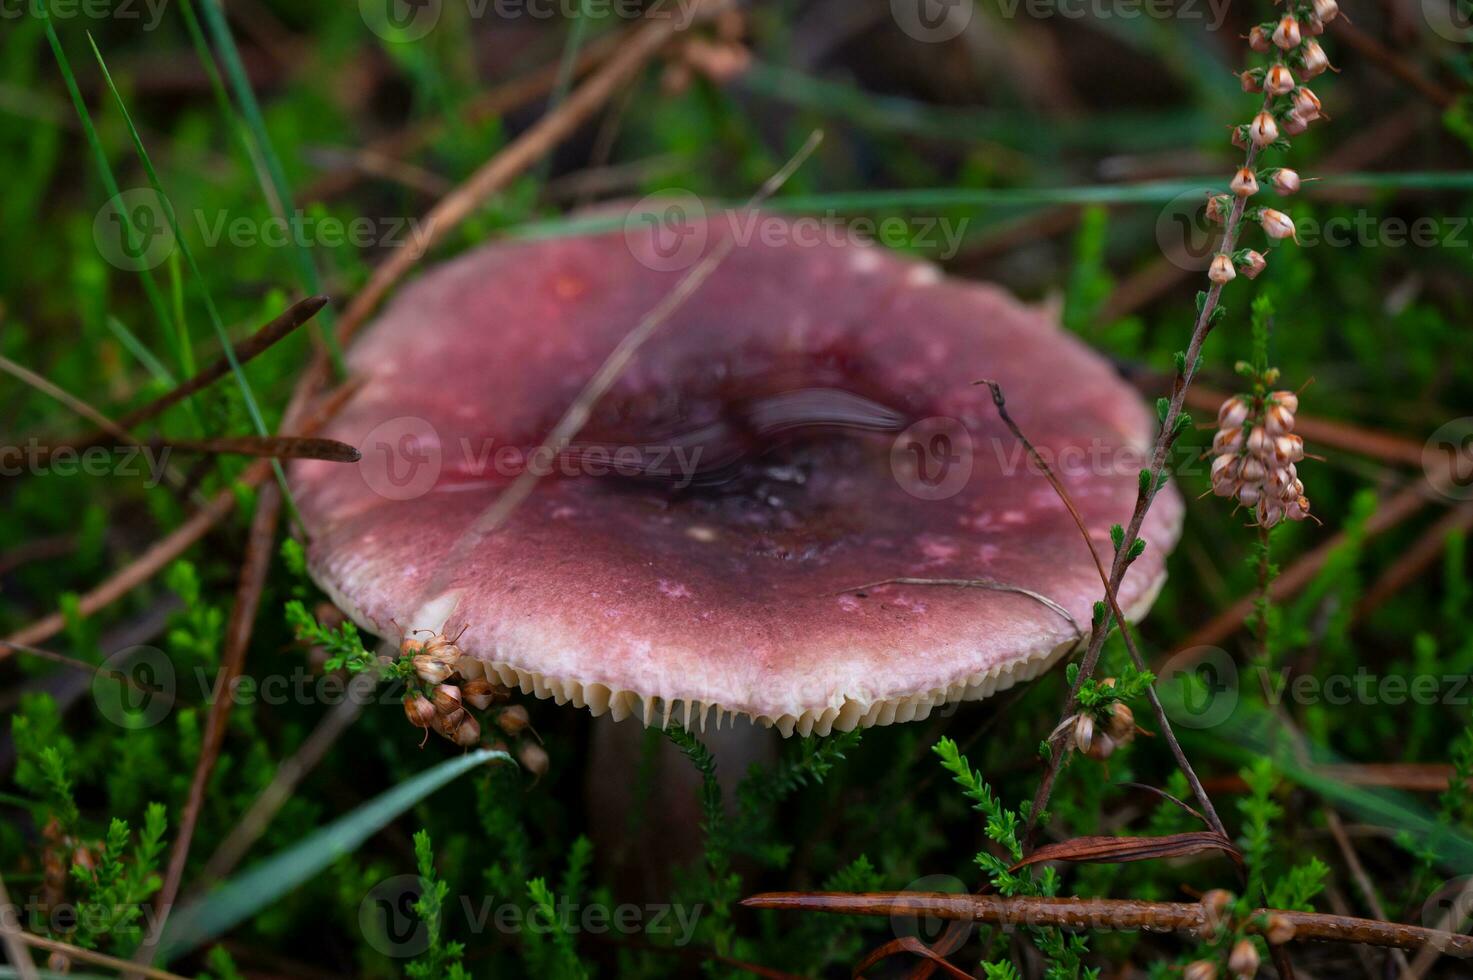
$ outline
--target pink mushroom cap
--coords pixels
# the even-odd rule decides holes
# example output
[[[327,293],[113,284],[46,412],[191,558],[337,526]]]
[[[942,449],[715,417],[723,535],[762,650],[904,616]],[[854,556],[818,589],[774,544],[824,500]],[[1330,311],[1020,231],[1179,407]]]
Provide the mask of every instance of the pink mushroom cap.
[[[1012,415],[1068,487],[1108,568],[1110,524],[1128,519],[1153,433],[1154,418],[1108,363],[1045,315],[989,285],[945,278],[933,267],[857,241],[806,241],[799,234],[751,236],[655,333],[596,407],[579,441],[602,448],[649,446],[728,417],[734,405],[801,393],[852,393],[905,419],[891,431],[848,428],[810,432],[741,458],[731,483],[684,488],[599,472],[565,454],[503,526],[466,547],[465,534],[517,475],[616,344],[682,280],[640,230],[481,247],[420,276],[365,332],[348,357],[364,386],[322,434],[361,448],[359,464],[300,461],[291,467],[314,579],[362,628],[397,642],[411,628],[459,632],[467,671],[601,713],[704,726],[712,709],[805,735],[923,718],[937,705],[985,697],[1038,674],[1080,643],[1103,589],[1082,537],[1059,498],[1000,420],[982,378],[1001,383]],[[1169,486],[1158,497],[1142,530],[1149,546],[1127,575],[1118,597],[1129,618],[1144,616],[1165,578],[1165,558],[1179,535],[1182,501]],[[902,578],[986,580],[998,588],[870,583]],[[707,246],[735,229],[719,216],[703,227]]]

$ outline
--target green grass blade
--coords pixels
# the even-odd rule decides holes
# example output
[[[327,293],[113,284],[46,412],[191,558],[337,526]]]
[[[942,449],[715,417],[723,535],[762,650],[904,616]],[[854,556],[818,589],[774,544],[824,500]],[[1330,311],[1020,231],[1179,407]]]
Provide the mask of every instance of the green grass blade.
[[[505,751],[482,749],[440,763],[389,790],[281,852],[248,869],[205,896],[180,908],[167,924],[161,946],[162,962],[190,951],[248,919],[326,869],[341,857],[354,851],[376,832],[443,786],[476,767],[494,760],[508,762],[512,759]]]
[[[119,200],[121,191],[59,38],[56,33],[46,4],[35,5],[36,16],[43,22],[46,35],[89,147],[94,156],[97,170],[110,200]],[[156,317],[167,333],[177,334],[184,326],[176,323],[171,316],[164,296],[151,271],[144,268],[140,274],[144,293]],[[131,247],[138,245],[140,232],[127,208],[118,208],[124,217]],[[180,370],[188,375],[188,366],[181,362]]]
[[[203,0],[202,6],[205,22],[213,39],[246,125],[284,217],[289,217],[295,206],[290,186],[266,128],[264,119],[218,0]],[[346,377],[347,370],[334,328],[336,321],[331,308],[324,308],[314,325],[339,377]],[[318,269],[307,249],[299,242],[293,242],[290,253],[302,286],[310,296],[325,293]]]
[[[176,379],[167,369],[116,316],[108,315],[105,320],[106,325],[123,347],[158,381],[167,387],[171,388],[177,385]]]
[[[174,234],[176,244],[197,286],[212,326],[241,392],[243,401],[257,434],[264,436],[270,433],[248,380],[240,363],[202,272],[184,235],[176,214],[118,89],[90,32],[88,38],[107,87],[115,99],[132,139],[137,154]],[[272,459],[272,466],[287,506],[295,518],[297,509],[280,462]]]

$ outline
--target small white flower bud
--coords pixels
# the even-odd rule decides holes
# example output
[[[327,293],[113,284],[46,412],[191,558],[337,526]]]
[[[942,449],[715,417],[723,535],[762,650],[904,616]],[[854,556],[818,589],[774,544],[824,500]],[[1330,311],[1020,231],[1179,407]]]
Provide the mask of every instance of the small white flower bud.
[[[1249,138],[1255,146],[1261,149],[1274,142],[1279,137],[1278,127],[1272,115],[1265,110],[1257,114],[1249,125],[1248,130]]]
[[[1230,183],[1230,189],[1236,196],[1245,197],[1255,194],[1259,188],[1255,173],[1250,168],[1244,167],[1238,170]]]
[[[1224,253],[1220,253],[1214,257],[1208,272],[1208,278],[1214,283],[1223,284],[1236,278],[1236,271],[1230,256]]]
[[[1280,168],[1275,173],[1271,181],[1275,191],[1281,195],[1290,195],[1295,193],[1300,189],[1301,179],[1296,171],[1286,168]]]
[[[1282,239],[1291,237],[1295,235],[1295,226],[1292,220],[1284,213],[1273,209],[1264,208],[1260,214],[1260,224],[1267,235],[1274,239]]]
[[[1304,442],[1301,436],[1293,434],[1289,434],[1276,437],[1273,441],[1273,448],[1274,458],[1282,463],[1294,463],[1304,459]]]
[[[1260,502],[1263,496],[1260,486],[1253,484],[1244,484],[1239,489],[1237,493],[1237,498],[1243,505],[1251,507]]]
[[[1221,497],[1227,497],[1232,496],[1237,486],[1240,461],[1237,457],[1224,455],[1215,458],[1211,466],[1211,481],[1214,494]]]
[[[1327,24],[1333,21],[1339,14],[1339,6],[1336,0],[1313,0],[1313,11],[1316,18],[1323,24]]]
[[[1243,71],[1238,75],[1243,93],[1255,93],[1263,91],[1264,77],[1261,69]]]
[[[1273,439],[1263,427],[1259,426],[1254,428],[1248,436],[1247,445],[1250,452],[1261,459],[1271,457],[1274,449]]]
[[[1273,66],[1269,69],[1264,79],[1263,88],[1268,94],[1279,96],[1289,93],[1295,88],[1295,83],[1292,73],[1287,66],[1281,64]]]
[[[1272,42],[1281,49],[1286,51],[1297,47],[1301,42],[1301,33],[1299,24],[1293,15],[1286,14],[1280,20],[1272,35]]]
[[[1265,465],[1261,460],[1255,457],[1249,457],[1244,460],[1239,474],[1242,481],[1249,484],[1259,484],[1264,478],[1267,472]]]
[[[1327,57],[1317,41],[1310,39],[1304,43],[1302,50],[1302,76],[1307,79],[1316,77],[1327,69],[1331,67]]]
[[[1284,117],[1282,121],[1282,130],[1285,136],[1291,137],[1300,135],[1308,129],[1308,123],[1298,112],[1291,109]]]
[[[1295,421],[1295,414],[1282,405],[1275,404],[1270,406],[1265,413],[1265,426],[1269,432],[1275,435],[1282,435],[1293,431]]]
[[[1270,49],[1270,39],[1268,34],[1261,25],[1255,25],[1250,30],[1248,37],[1248,42],[1251,49],[1256,52],[1261,53],[1267,53]]]
[[[1268,496],[1263,496],[1258,499],[1255,511],[1258,524],[1266,528],[1273,528],[1284,518],[1285,510],[1281,503]]]
[[[1266,260],[1264,256],[1255,250],[1249,250],[1243,254],[1239,267],[1241,273],[1251,280],[1256,278],[1266,267]]]
[[[1086,713],[1080,713],[1076,719],[1073,731],[1073,740],[1076,750],[1082,753],[1089,753],[1094,741],[1094,726],[1092,716]]]
[[[1240,428],[1247,419],[1251,409],[1251,404],[1248,398],[1242,395],[1236,395],[1225,400],[1218,412],[1217,420],[1220,428]]]
[[[1213,452],[1219,454],[1234,454],[1240,452],[1245,445],[1243,432],[1241,428],[1222,428],[1214,435],[1213,446]]]
[[[1286,390],[1273,392],[1269,397],[1272,403],[1276,405],[1281,406],[1291,413],[1297,413],[1299,406],[1299,400],[1298,396],[1295,392]]]

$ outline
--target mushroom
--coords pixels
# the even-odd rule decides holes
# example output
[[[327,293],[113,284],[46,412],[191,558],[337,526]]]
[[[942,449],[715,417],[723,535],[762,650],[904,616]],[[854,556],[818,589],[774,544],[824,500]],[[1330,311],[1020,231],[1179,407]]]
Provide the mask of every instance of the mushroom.
[[[757,228],[667,320],[598,403],[576,444],[557,456],[531,454],[617,344],[683,277],[654,247],[657,228],[483,246],[422,275],[370,327],[351,351],[350,366],[365,382],[324,434],[362,448],[356,468],[305,460],[291,466],[314,579],[362,628],[397,641],[413,628],[459,633],[461,678],[493,680],[601,714],[700,729],[734,715],[799,735],[910,721],[948,703],[982,698],[1038,675],[1079,643],[1102,587],[1078,527],[998,417],[982,378],[1000,381],[1014,416],[1068,488],[1107,566],[1110,525],[1129,516],[1153,431],[1153,417],[1102,357],[999,288],[942,277],[933,266],[765,213]],[[1125,577],[1118,599],[1130,618],[1142,616],[1161,586],[1183,508],[1170,488],[1160,494],[1142,530],[1150,546]],[[504,525],[466,549],[461,537],[526,467],[551,470]],[[706,246],[744,230],[743,217],[718,215],[689,227]]]

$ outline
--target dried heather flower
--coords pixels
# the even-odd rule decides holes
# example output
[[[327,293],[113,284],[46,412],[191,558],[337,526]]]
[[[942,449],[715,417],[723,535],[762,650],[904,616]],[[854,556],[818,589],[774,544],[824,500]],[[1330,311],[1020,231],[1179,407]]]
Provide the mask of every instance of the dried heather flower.
[[[516,736],[530,726],[530,716],[526,708],[519,704],[511,705],[499,712],[496,718],[496,724],[505,733],[512,736]]]
[[[1272,42],[1281,49],[1287,51],[1299,46],[1302,40],[1299,22],[1292,14],[1286,14],[1281,18],[1272,35]]]
[[[1269,397],[1269,401],[1275,405],[1281,406],[1292,413],[1297,413],[1299,406],[1299,397],[1294,391],[1282,390],[1273,392]]]
[[[1283,239],[1295,236],[1295,225],[1290,217],[1279,210],[1265,208],[1260,211],[1259,219],[1261,226],[1266,234],[1273,239]]]
[[[1204,215],[1210,222],[1220,224],[1224,222],[1229,212],[1230,207],[1229,198],[1224,195],[1209,195],[1205,209]]]
[[[1252,409],[1251,400],[1241,395],[1236,395],[1225,400],[1218,413],[1218,421],[1219,427],[1228,428],[1241,428],[1248,418]]]
[[[1270,433],[1277,436],[1292,432],[1295,424],[1295,414],[1282,404],[1271,404],[1265,411],[1264,422],[1265,426]]]
[[[1093,718],[1087,713],[1081,712],[1076,718],[1072,733],[1072,739],[1075,749],[1082,753],[1089,753],[1095,741]]]
[[[403,704],[406,716],[409,722],[416,727],[427,728],[434,721],[436,714],[434,706],[423,694],[417,693],[403,698]]]
[[[1327,24],[1333,21],[1339,14],[1339,6],[1336,0],[1313,0],[1313,15],[1323,24]]]
[[[1248,250],[1243,253],[1239,262],[1239,270],[1250,280],[1255,279],[1266,267],[1266,260],[1264,256],[1255,250]]]
[[[1116,701],[1112,708],[1108,723],[1108,729],[1107,734],[1118,743],[1129,742],[1135,736],[1135,722],[1133,712],[1125,703]]]
[[[1234,495],[1238,487],[1241,462],[1235,455],[1220,455],[1215,458],[1211,466],[1211,480],[1214,494],[1223,497],[1230,497]]]
[[[1292,73],[1287,66],[1280,64],[1269,68],[1263,80],[1263,90],[1272,96],[1281,96],[1293,91],[1296,85]]]
[[[1218,972],[1216,965],[1207,960],[1197,960],[1188,965],[1185,969],[1183,975],[1183,980],[1217,980]]]
[[[1248,41],[1250,48],[1254,51],[1260,53],[1267,53],[1271,48],[1270,36],[1261,25],[1255,25],[1250,30]]]
[[[1248,126],[1248,135],[1253,144],[1260,149],[1269,145],[1277,139],[1279,134],[1277,125],[1271,113],[1264,111],[1260,111]]]
[[[1301,49],[1301,76],[1307,80],[1316,77],[1327,69],[1331,67],[1327,57],[1318,43],[1311,39],[1305,41]]]
[[[1273,454],[1274,448],[1273,439],[1262,426],[1257,426],[1249,434],[1247,440],[1247,447],[1250,453],[1261,459],[1270,458]]]
[[[1281,945],[1288,942],[1294,938],[1296,931],[1294,924],[1285,916],[1278,914],[1271,914],[1268,919],[1265,936],[1270,943],[1276,945]],[[1332,6],[1334,0],[1329,0]]]
[[[1289,195],[1297,192],[1301,185],[1301,178],[1297,172],[1288,168],[1279,168],[1271,179],[1271,183],[1277,193],[1281,195]]]
[[[1236,453],[1242,450],[1245,444],[1245,437],[1242,429],[1237,427],[1226,427],[1219,430],[1214,437],[1213,446],[1213,453],[1228,454]]]
[[[1287,434],[1273,438],[1273,454],[1275,459],[1282,463],[1296,463],[1304,458],[1304,442],[1301,436],[1294,434]]]
[[[1228,961],[1228,968],[1241,980],[1250,980],[1257,972],[1260,962],[1260,958],[1256,946],[1252,940],[1244,938],[1238,941],[1233,948]]]
[[[1246,197],[1257,193],[1259,186],[1255,173],[1249,167],[1241,167],[1237,172],[1230,183],[1230,188],[1235,195],[1241,197]]]
[[[1264,69],[1249,69],[1238,74],[1243,93],[1257,93],[1264,90]]]
[[[1230,256],[1224,253],[1220,253],[1213,258],[1208,274],[1210,281],[1219,284],[1224,284],[1236,277],[1236,271]]]
[[[1282,129],[1284,135],[1291,137],[1300,135],[1308,129],[1308,122],[1296,111],[1291,110],[1284,115]]]
[[[1321,116],[1321,101],[1312,90],[1305,86],[1301,86],[1294,90],[1292,100],[1293,108],[1307,123]]]

